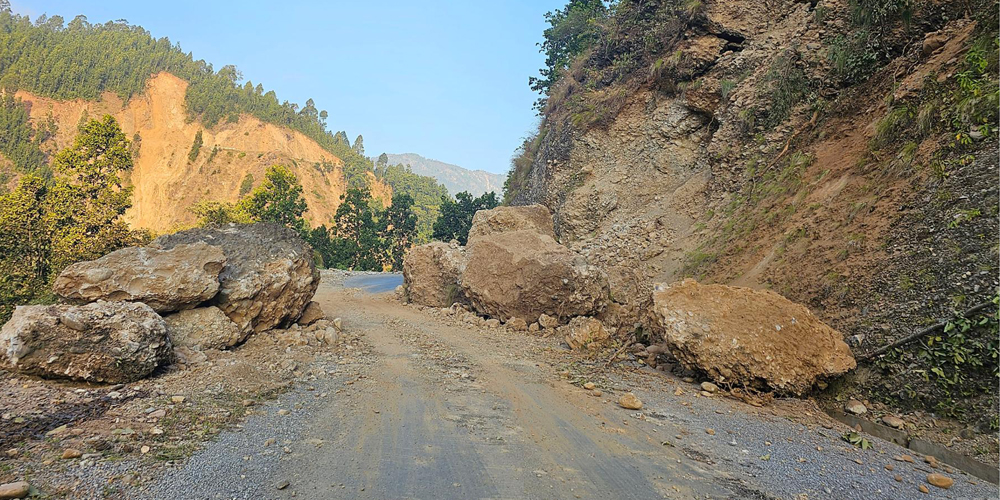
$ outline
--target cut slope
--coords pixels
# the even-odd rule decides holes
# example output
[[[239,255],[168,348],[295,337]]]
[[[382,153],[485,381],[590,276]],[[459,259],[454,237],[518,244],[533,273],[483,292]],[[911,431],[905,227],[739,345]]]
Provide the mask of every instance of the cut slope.
[[[160,73],[149,80],[145,92],[125,102],[112,93],[105,93],[100,101],[73,100],[62,101],[41,97],[20,90],[17,94],[28,106],[33,122],[52,116],[59,130],[48,146],[53,150],[70,146],[82,115],[94,118],[107,113],[115,117],[128,137],[137,143],[137,155],[130,181],[134,187],[133,206],[127,215],[132,226],[161,232],[194,223],[195,218],[188,208],[200,201],[209,200],[236,201],[239,197],[241,184],[249,173],[258,182],[263,179],[266,166],[285,163],[296,175],[303,186],[303,193],[309,208],[305,216],[312,226],[328,223],[338,206],[346,184],[339,159],[302,133],[261,121],[245,114],[233,123],[223,123],[205,130],[199,121],[186,121],[185,96],[188,85],[186,81],[168,73]],[[391,188],[376,180],[373,175],[369,178],[373,195],[385,205],[391,201]],[[188,162],[188,155],[198,130],[203,130],[203,147],[194,162]]]

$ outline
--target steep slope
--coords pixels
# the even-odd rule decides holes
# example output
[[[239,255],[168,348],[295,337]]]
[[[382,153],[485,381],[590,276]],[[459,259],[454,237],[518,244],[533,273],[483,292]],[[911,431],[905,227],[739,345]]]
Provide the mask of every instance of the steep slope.
[[[241,185],[248,175],[258,182],[263,179],[266,166],[285,163],[296,174],[303,186],[303,194],[308,204],[307,220],[314,226],[328,223],[339,204],[346,185],[341,160],[300,132],[263,122],[253,116],[241,115],[235,123],[221,123],[206,130],[198,120],[188,122],[185,107],[186,81],[168,73],[159,73],[148,81],[145,92],[124,102],[115,94],[105,93],[99,101],[76,100],[62,101],[39,97],[23,90],[16,93],[28,107],[33,123],[52,118],[58,130],[45,146],[52,151],[65,147],[71,143],[81,116],[97,117],[109,113],[117,119],[126,135],[134,141],[138,152],[130,181],[134,188],[133,207],[128,214],[130,222],[136,227],[162,232],[193,223],[195,219],[189,208],[197,202],[208,200],[236,201],[239,197]],[[390,203],[392,193],[390,188],[369,174],[373,195],[384,204]],[[188,156],[198,130],[203,132],[203,145],[195,161],[189,161]]]
[[[504,176],[480,170],[469,170],[459,166],[423,157],[414,153],[407,153],[403,154],[387,154],[389,165],[399,164],[409,165],[414,173],[435,178],[446,187],[451,195],[461,192],[466,191],[474,196],[478,196],[487,192],[495,192],[499,194],[503,189]]]
[[[989,300],[997,290],[996,75],[996,15],[978,24],[969,14],[997,12],[991,1],[969,11],[956,2],[849,2],[845,0],[754,2],[620,2],[605,21],[581,26],[612,26],[578,57],[551,88],[538,136],[527,142],[510,175],[507,200],[514,204],[544,203],[554,211],[559,239],[608,269],[614,298],[630,313],[621,316],[625,325],[641,317],[652,283],[696,277],[704,281],[770,288],[805,304],[850,337],[857,356],[876,349],[953,313]],[[939,411],[984,425],[998,396],[971,365],[952,363],[942,351],[919,346],[863,364],[847,387],[904,407],[937,404]],[[996,345],[978,341],[962,346],[988,358]],[[924,376],[939,369],[948,375],[935,379]],[[959,375],[968,378],[959,389],[952,381]]]

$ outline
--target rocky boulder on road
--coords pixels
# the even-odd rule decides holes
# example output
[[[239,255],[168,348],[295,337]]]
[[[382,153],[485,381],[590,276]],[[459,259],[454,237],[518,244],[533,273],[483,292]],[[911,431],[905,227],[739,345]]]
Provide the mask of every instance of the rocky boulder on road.
[[[439,242],[433,242],[411,248],[404,257],[403,270],[405,289],[409,301],[421,305],[437,307],[448,307],[457,302],[465,302],[459,282],[460,277],[466,265],[466,256],[463,248]]]
[[[76,263],[67,267],[55,280],[53,291],[62,298],[75,303],[87,303],[101,300],[145,303],[158,312],[168,312],[191,308],[215,296],[219,289],[219,274],[226,262],[222,249],[202,242],[179,245],[168,250],[142,247],[128,247],[110,253],[96,260]]]
[[[466,268],[461,277],[461,285],[472,305],[479,313],[506,321],[519,317],[529,324],[534,323],[543,313],[556,318],[561,322],[576,316],[591,315],[603,309],[609,296],[607,277],[602,271],[586,263],[583,257],[556,242],[551,236],[531,230],[520,230],[510,232],[479,236],[471,241],[466,251],[468,258]]]
[[[691,279],[665,286],[657,285],[653,293],[653,317],[662,331],[666,345],[674,356],[689,368],[704,371],[717,383],[753,386],[799,395],[809,390],[818,380],[841,375],[855,367],[856,362],[839,332],[821,322],[805,306],[794,303],[771,291],[719,285],[702,285]]]
[[[87,305],[38,305],[17,307],[11,318],[0,330],[0,367],[18,373],[49,378],[57,378],[100,383],[128,383],[144,378],[171,355],[166,323],[152,308],[142,303],[98,301]]]
[[[594,318],[580,316],[571,319],[568,324],[560,328],[559,332],[563,335],[566,342],[571,348],[575,350],[598,347],[607,341],[610,337],[602,322]]]
[[[175,347],[187,347],[199,350],[210,349],[224,349],[235,345],[245,340],[247,335],[218,308],[214,306],[210,306],[182,311],[164,317],[171,342]]]
[[[219,275],[220,291],[209,304],[219,307],[244,333],[259,332],[295,322],[312,298],[319,284],[319,273],[314,263],[312,248],[293,230],[277,222],[276,223],[232,224],[217,227],[197,228],[159,237],[150,246],[167,250],[183,245],[201,242],[220,247],[226,257],[226,264]]]
[[[513,231],[528,230],[550,236],[552,239],[556,239],[552,215],[548,208],[539,204],[524,206],[503,206],[488,210],[480,210],[475,213],[468,238],[470,244],[478,237]]]

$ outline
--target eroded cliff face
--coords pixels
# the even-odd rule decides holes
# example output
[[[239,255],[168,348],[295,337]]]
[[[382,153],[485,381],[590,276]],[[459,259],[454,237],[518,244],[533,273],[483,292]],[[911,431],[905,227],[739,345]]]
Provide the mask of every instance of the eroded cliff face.
[[[830,56],[833,40],[849,32],[847,1],[818,2],[707,2],[703,21],[691,23],[675,46],[664,51],[675,55],[679,69],[664,78],[651,72],[605,125],[583,126],[569,113],[550,113],[543,122],[521,189],[510,198],[515,205],[541,203],[553,210],[559,240],[607,270],[614,299],[640,318],[653,284],[695,277],[703,281],[771,289],[809,306],[824,320],[847,334],[857,354],[873,349],[948,315],[953,309],[987,300],[996,291],[996,136],[975,140],[962,155],[955,153],[953,131],[885,138],[886,117],[904,103],[917,113],[926,85],[947,84],[962,68],[976,22],[934,12],[909,29],[920,30],[899,56],[866,81],[849,87],[837,82]],[[768,90],[793,80],[809,90],[780,117],[785,96]],[[942,163],[962,165],[946,176],[934,170]],[[887,391],[897,398],[901,390],[897,383]],[[961,213],[995,214],[970,219]],[[995,236],[976,240],[972,233]],[[763,123],[761,116],[782,118]]]
[[[327,224],[338,207],[346,185],[341,167],[343,162],[302,133],[260,121],[254,117],[243,115],[234,123],[222,122],[210,129],[205,129],[199,121],[188,122],[185,107],[186,81],[167,73],[160,73],[149,80],[145,92],[125,102],[112,93],[107,93],[97,102],[81,100],[61,101],[40,97],[21,91],[16,94],[29,106],[32,121],[46,120],[50,115],[58,127],[57,133],[46,146],[53,151],[69,146],[75,136],[78,123],[83,115],[96,118],[108,113],[117,119],[127,137],[137,143],[138,154],[129,180],[133,187],[133,208],[126,214],[132,226],[160,233],[191,225],[196,219],[188,209],[197,202],[208,200],[237,201],[244,178],[250,173],[257,184],[262,181],[267,167],[276,164],[287,165],[301,182],[308,209],[305,215],[311,225]],[[387,205],[391,200],[391,189],[371,176],[372,195]],[[189,163],[188,155],[199,129],[203,135],[203,144],[196,160]]]

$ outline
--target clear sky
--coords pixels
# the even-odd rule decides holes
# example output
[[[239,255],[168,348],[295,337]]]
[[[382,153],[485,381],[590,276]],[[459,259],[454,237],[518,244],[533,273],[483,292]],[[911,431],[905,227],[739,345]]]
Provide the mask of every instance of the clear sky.
[[[156,39],[165,36],[199,59],[204,59],[217,68],[234,63],[247,79],[276,91],[280,99],[302,104],[309,98],[331,114],[327,122],[331,130],[346,130],[351,140],[363,133],[367,155],[410,152],[469,168],[505,173],[514,150],[537,123],[532,104],[537,96],[528,89],[527,78],[536,74],[544,59],[536,46],[545,27],[543,13],[562,7],[567,0],[429,0],[425,1],[383,0],[378,2],[338,1],[311,2],[250,0],[239,2],[175,0],[169,2],[124,0],[78,1],[58,0],[12,0],[13,11],[36,18],[41,14],[64,16],[67,22],[81,13],[93,24],[120,19],[145,27]]]

